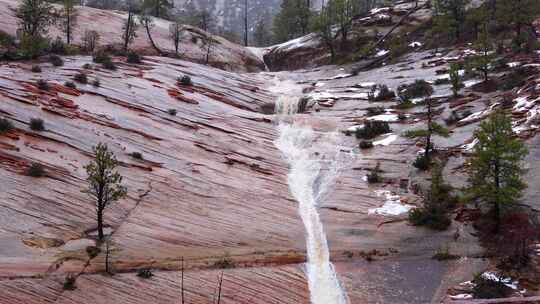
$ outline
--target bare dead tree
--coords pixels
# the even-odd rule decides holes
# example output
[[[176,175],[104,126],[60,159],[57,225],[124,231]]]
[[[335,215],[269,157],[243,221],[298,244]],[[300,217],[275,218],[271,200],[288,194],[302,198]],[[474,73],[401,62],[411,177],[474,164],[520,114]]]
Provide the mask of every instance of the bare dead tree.
[[[218,275],[218,279],[217,294],[218,292],[217,298],[217,302],[216,300],[215,304],[220,304],[221,298],[222,289],[223,277],[223,270],[219,276]]]
[[[184,304],[185,304],[184,291],[184,257],[182,257],[181,262],[181,303]]]

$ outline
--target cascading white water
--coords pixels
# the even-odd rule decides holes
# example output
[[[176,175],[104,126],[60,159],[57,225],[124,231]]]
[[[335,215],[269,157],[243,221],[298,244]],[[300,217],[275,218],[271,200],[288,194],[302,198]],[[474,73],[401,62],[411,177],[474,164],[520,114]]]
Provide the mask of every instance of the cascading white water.
[[[327,240],[317,208],[318,203],[335,179],[339,171],[342,157],[339,146],[339,138],[337,132],[317,132],[308,124],[308,120],[297,119],[293,118],[291,123],[281,118],[278,128],[280,136],[274,143],[284,155],[290,166],[290,171],[288,175],[288,182],[291,193],[299,204],[299,211],[306,229],[307,265],[307,272],[311,303],[316,304],[344,304],[348,303],[347,297],[340,284],[330,260]],[[298,97],[285,95],[280,97],[276,104],[276,112],[283,115],[292,115],[296,113],[298,106]]]

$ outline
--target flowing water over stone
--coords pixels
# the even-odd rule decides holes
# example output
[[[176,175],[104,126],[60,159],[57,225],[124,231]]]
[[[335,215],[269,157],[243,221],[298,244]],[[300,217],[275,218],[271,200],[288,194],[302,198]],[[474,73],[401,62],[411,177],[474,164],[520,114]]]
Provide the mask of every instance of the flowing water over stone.
[[[279,123],[278,128],[280,136],[274,143],[284,155],[290,167],[288,177],[290,191],[299,204],[299,211],[306,229],[307,265],[307,272],[311,303],[316,304],[344,304],[348,303],[347,297],[340,285],[333,266],[330,262],[329,251],[326,236],[317,209],[318,205],[332,185],[346,156],[340,149],[339,142],[339,136],[337,132],[323,132],[315,131],[310,123],[311,117],[291,117],[296,113],[298,106],[298,97],[289,95],[282,95],[276,103],[276,113],[283,115]]]

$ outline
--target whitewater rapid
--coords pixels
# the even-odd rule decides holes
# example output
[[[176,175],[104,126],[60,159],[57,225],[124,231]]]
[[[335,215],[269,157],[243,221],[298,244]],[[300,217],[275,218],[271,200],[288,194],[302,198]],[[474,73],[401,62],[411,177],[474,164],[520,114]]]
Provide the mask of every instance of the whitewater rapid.
[[[310,293],[311,303],[316,304],[345,304],[349,302],[345,292],[342,288],[331,263],[327,241],[323,226],[318,211],[318,205],[333,184],[343,163],[344,154],[341,150],[339,144],[339,136],[337,132],[319,132],[314,130],[307,117],[294,117],[298,109],[298,97],[293,95],[281,95],[276,104],[276,113],[281,115],[278,125],[279,137],[275,142],[276,147],[283,153],[290,167],[288,177],[290,192],[299,204],[299,212],[305,227],[306,233],[307,261],[306,268]]]

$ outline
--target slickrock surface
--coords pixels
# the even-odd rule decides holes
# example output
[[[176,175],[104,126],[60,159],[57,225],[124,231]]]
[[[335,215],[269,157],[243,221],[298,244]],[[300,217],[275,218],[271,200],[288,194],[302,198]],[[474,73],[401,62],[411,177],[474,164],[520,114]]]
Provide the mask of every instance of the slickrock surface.
[[[290,78],[308,89],[308,111],[291,118],[312,125],[316,131],[344,131],[365,122],[367,108],[378,104],[388,110],[380,119],[390,119],[393,133],[376,138],[377,146],[370,151],[358,150],[358,139],[343,135],[339,148],[346,153],[338,179],[319,207],[337,273],[352,303],[396,303],[397,299],[407,299],[407,303],[428,303],[443,298],[449,280],[469,281],[481,251],[468,227],[456,222],[446,233],[433,232],[409,226],[402,215],[380,214],[380,208],[390,202],[411,206],[419,203],[419,198],[409,191],[419,175],[409,165],[421,148],[400,136],[405,130],[424,124],[420,106],[403,112],[408,115],[406,121],[393,120],[401,112],[391,108],[394,102],[368,103],[369,82],[384,83],[393,89],[420,78],[435,80],[453,59],[467,55],[467,49],[434,57],[424,52],[407,57],[407,64],[390,65],[356,75],[332,67],[310,72],[284,73],[236,74],[183,61],[148,56],[140,66],[118,63],[119,69],[113,73],[91,63],[90,57],[67,57],[62,68],[42,63],[43,73],[30,73],[31,63],[2,63],[0,67],[0,114],[14,122],[15,129],[0,138],[0,303],[178,303],[180,291],[180,259],[185,258],[185,286],[192,303],[211,303],[219,273],[224,272],[223,303],[309,303],[309,298],[304,270],[305,250],[304,228],[287,185],[288,166],[275,146],[277,116],[261,114],[261,107],[278,99],[268,88]],[[106,210],[107,233],[111,233],[110,260],[116,276],[104,276],[105,246],[97,257],[90,259],[85,248],[95,245],[94,205],[83,192],[86,178],[83,166],[89,162],[92,146],[105,141],[119,158],[130,196]],[[442,106],[441,122],[455,109],[471,111],[452,127],[452,137],[436,142],[450,158],[451,183],[463,181],[463,159],[470,151],[474,127],[504,99],[500,93],[483,94],[474,91],[475,79],[470,79],[459,100],[447,100],[449,85],[436,86],[435,96]],[[537,133],[538,80],[535,75],[503,105],[512,108],[516,130],[526,139]],[[443,245],[466,259],[443,264],[430,259]],[[102,87],[77,83],[77,90],[62,85],[80,71],[86,73],[91,81],[99,77]],[[380,161],[385,183],[368,186],[364,176]],[[33,161],[44,165],[48,176],[41,178],[27,177],[25,171]],[[62,291],[63,280],[68,273],[78,274],[76,291]],[[38,132],[29,129],[30,118],[43,118],[46,131]],[[155,268],[155,276],[147,280],[136,277],[137,268]],[[190,74],[194,86],[178,85],[176,77]],[[43,78],[52,86],[48,92],[37,89],[36,80]],[[536,56],[514,60],[536,67]],[[133,152],[141,152],[142,161],[128,155]],[[167,113],[169,109],[177,110],[176,117]],[[92,69],[81,68],[88,62]]]
[[[179,53],[183,59],[195,62],[204,63],[206,58],[207,48],[204,42],[209,36],[216,42],[211,46],[210,64],[221,69],[232,71],[247,72],[257,72],[265,69],[264,63],[250,51],[244,47],[231,42],[221,37],[212,35],[197,28],[185,26],[181,39]],[[99,46],[112,45],[121,50],[123,44],[122,35],[122,27],[127,17],[127,13],[120,11],[113,11],[103,10],[87,7],[77,7],[79,15],[77,20],[78,24],[74,29],[74,44],[82,44],[81,40],[86,30],[96,30],[100,35]],[[152,36],[157,46],[164,52],[174,54],[174,45],[169,36],[169,26],[171,22],[162,19],[154,18],[154,26],[151,30]],[[16,35],[18,23],[9,9],[17,7],[19,0],[0,0],[0,29],[12,35]],[[155,52],[152,48],[144,28],[140,25],[136,37],[130,47],[141,52],[150,53]],[[64,39],[62,32],[52,26],[48,32],[51,38],[60,37]]]

